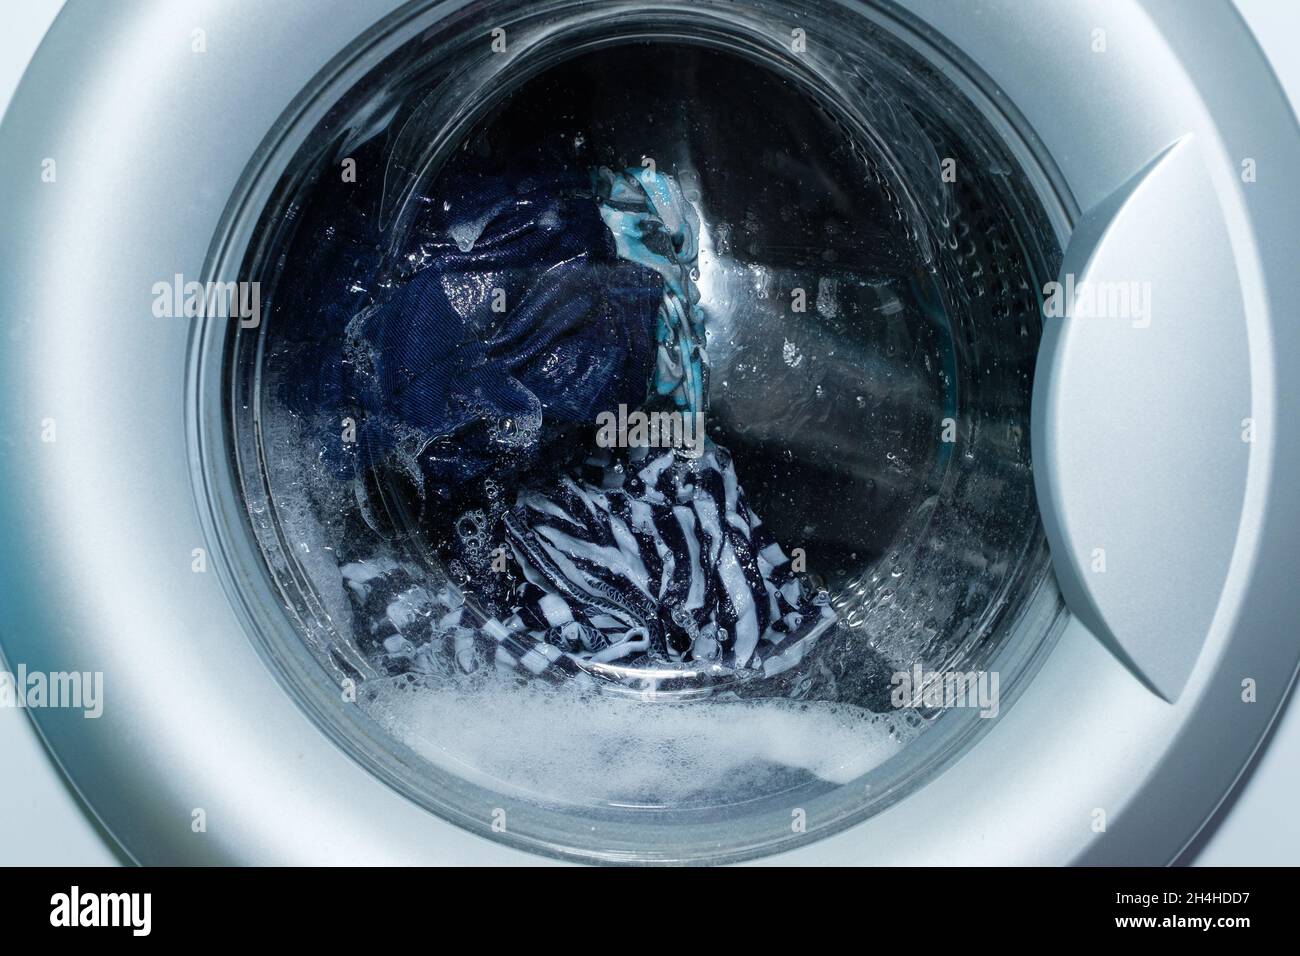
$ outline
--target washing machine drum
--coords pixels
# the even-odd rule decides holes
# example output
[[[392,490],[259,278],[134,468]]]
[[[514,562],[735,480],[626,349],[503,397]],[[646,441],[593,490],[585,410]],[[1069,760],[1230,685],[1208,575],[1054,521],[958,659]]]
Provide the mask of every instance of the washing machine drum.
[[[52,754],[127,854],[143,862],[496,862],[546,857],[605,862],[1166,862],[1176,857],[1230,790],[1283,702],[1295,670],[1294,503],[1279,487],[1298,453],[1280,432],[1300,397],[1281,387],[1276,357],[1300,352],[1299,331],[1271,306],[1300,297],[1293,247],[1300,202],[1282,172],[1300,162],[1300,135],[1276,83],[1227,3],[1180,13],[1172,3],[1023,3],[979,11],[943,2],[364,3],[306,22],[286,8],[182,14],[160,2],[118,19],[90,5],[65,11],[36,57],[0,131],[6,229],[3,268],[6,604],[2,645],[11,671],[102,673],[102,716],[64,707],[32,710]]]

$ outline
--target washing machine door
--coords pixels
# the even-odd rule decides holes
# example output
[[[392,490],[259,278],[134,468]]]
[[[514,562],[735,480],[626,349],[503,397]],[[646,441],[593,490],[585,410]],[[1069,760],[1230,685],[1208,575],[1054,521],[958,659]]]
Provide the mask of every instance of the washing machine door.
[[[954,43],[993,84],[984,105],[1027,134],[1021,142],[1050,160],[1068,226],[1061,274],[1045,290],[1044,329],[1033,389],[1032,436],[1036,488],[1056,578],[1071,616],[1063,636],[1022,700],[940,782],[834,843],[821,858],[847,862],[870,849],[854,839],[891,816],[937,836],[921,856],[928,862],[1068,860],[1089,865],[1172,861],[1227,794],[1283,704],[1296,671],[1295,596],[1285,581],[1295,560],[1297,516],[1283,479],[1297,464],[1282,425],[1296,396],[1280,382],[1279,360],[1300,345],[1284,305],[1296,296],[1297,198],[1283,178],[1265,182],[1264,155],[1288,165],[1300,144],[1285,99],[1229,5],[1201,7],[1193,18],[1175,4],[996,4],[979,9],[922,0],[906,4],[936,44]]]
[[[1065,249],[1059,288],[1049,288],[1033,394],[1032,443],[1039,506],[1068,619],[1035,674],[980,738],[922,785],[850,827],[764,859],[795,863],[1147,863],[1172,861],[1229,792],[1285,700],[1300,654],[1288,626],[1300,611],[1300,594],[1290,584],[1300,517],[1283,481],[1300,463],[1282,428],[1300,411],[1300,395],[1284,387],[1278,357],[1300,354],[1300,332],[1283,311],[1300,297],[1296,233],[1300,204],[1286,172],[1300,165],[1300,130],[1253,40],[1228,3],[1186,8],[1171,1],[1062,4],[1039,0],[973,5],[909,0],[868,4],[858,12],[932,60],[1000,132],[1031,175]],[[143,862],[535,862],[541,858],[436,815],[367,768],[285,688],[288,674],[267,665],[237,595],[258,589],[257,549],[216,548],[194,433],[195,405],[222,386],[203,379],[192,326],[150,314],[159,277],[207,274],[233,218],[269,203],[278,181],[263,176],[250,199],[246,174],[291,137],[296,115],[326,116],[332,95],[402,42],[467,5],[362,0],[307,20],[289,5],[139,3],[126,13],[72,3],[55,24],[0,127],[0,194],[9,217],[0,264],[3,382],[5,609],[0,639],[10,669],[104,672],[104,716],[48,709],[31,713],[64,772],[129,855]]]

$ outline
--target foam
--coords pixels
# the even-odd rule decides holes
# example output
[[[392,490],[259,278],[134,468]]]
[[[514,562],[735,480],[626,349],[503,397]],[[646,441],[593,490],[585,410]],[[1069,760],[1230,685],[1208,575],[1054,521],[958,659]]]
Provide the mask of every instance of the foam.
[[[636,804],[669,805],[703,799],[711,803],[753,798],[756,782],[800,770],[833,784],[850,783],[897,753],[914,734],[900,714],[878,715],[853,705],[771,699],[750,701],[709,699],[680,702],[649,701],[629,696],[585,693],[571,685],[557,688],[497,681],[471,689],[452,685],[434,689],[387,684],[365,706],[369,713],[390,733],[439,768],[490,789],[549,803],[587,805]]]

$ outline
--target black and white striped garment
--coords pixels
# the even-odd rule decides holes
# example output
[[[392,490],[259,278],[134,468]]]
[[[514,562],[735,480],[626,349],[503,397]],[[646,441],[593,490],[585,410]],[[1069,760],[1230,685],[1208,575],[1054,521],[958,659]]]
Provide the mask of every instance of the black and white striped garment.
[[[505,519],[506,537],[525,580],[517,590],[512,624],[584,665],[627,665],[629,679],[636,679],[635,670],[655,663],[686,664],[713,672],[759,671],[769,676],[791,668],[836,618],[825,595],[808,596],[785,554],[749,509],[727,450],[709,441],[697,460],[666,450],[633,449],[625,460],[608,454],[589,460],[583,477],[566,477],[547,490],[525,492]]]
[[[488,666],[554,682],[615,682],[642,687],[649,681],[662,688],[747,676],[773,677],[795,666],[836,619],[825,593],[807,595],[788,558],[748,507],[727,451],[709,441],[701,458],[690,459],[673,452],[635,449],[617,458],[604,450],[588,460],[581,474],[563,477],[545,490],[525,490],[503,521],[505,538],[522,579],[495,617],[467,603],[463,594],[446,580],[436,586],[413,565],[383,558],[352,562],[341,569],[357,620],[360,649],[385,673],[469,674]]]

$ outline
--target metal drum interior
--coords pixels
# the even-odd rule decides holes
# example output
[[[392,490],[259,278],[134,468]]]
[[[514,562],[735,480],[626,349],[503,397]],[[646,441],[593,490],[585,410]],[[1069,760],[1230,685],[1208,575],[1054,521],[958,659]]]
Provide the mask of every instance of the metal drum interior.
[[[750,857],[828,834],[885,808],[938,771],[990,724],[974,709],[930,705],[919,691],[899,697],[900,675],[988,672],[1000,676],[1000,707],[1009,706],[1054,633],[1061,611],[1035,502],[1028,429],[1042,290],[1062,258],[1029,154],[977,110],[945,71],[879,22],[845,8],[819,9],[815,37],[799,29],[803,4],[698,4],[600,12],[561,2],[514,15],[508,5],[463,13],[411,39],[354,83],[287,156],[272,154],[258,174],[277,180],[249,235],[228,243],[241,275],[260,281],[264,321],[225,342],[230,456],[209,466],[235,469],[248,521],[226,532],[254,536],[279,605],[260,608],[260,639],[304,705],[351,753],[404,793],[458,824],[539,852],[605,861],[694,862]],[[401,292],[457,233],[429,235],[423,214],[461,201],[448,172],[530,162],[534,171],[649,170],[672,179],[698,217],[698,253],[690,272],[707,332],[709,440],[726,450],[753,513],[786,553],[803,555],[802,593],[817,595],[835,619],[791,668],[767,675],[653,657],[620,666],[617,682],[538,681],[523,671],[482,666],[467,674],[429,662],[449,606],[471,631],[492,620],[502,587],[462,560],[466,540],[491,542],[492,507],[510,508],[519,476],[495,474],[442,497],[429,494],[427,456],[445,453],[416,431],[382,455],[363,457],[353,437],[367,410],[320,383],[371,359],[349,350],[348,327]],[[521,441],[519,421],[491,423],[504,446]],[[401,576],[377,601],[366,582]]]

